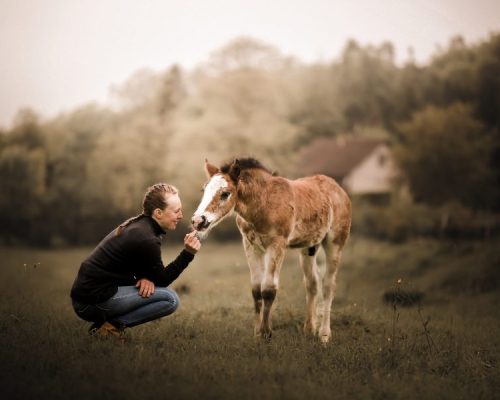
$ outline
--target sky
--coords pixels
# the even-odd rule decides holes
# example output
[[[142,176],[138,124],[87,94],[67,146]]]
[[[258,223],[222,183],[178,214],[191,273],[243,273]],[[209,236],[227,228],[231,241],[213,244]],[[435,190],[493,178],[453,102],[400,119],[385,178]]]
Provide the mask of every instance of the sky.
[[[285,54],[306,62],[330,61],[339,57],[347,40],[352,38],[364,45],[391,41],[395,46],[397,60],[401,62],[407,58],[409,46],[413,48],[417,62],[426,63],[439,45],[445,46],[453,35],[461,34],[469,44],[485,39],[493,32],[500,32],[500,0],[259,0],[244,1],[234,0],[0,0],[0,127],[9,127],[17,110],[28,106],[47,119],[92,101],[105,104],[109,97],[110,86],[122,83],[136,71],[145,68],[162,71],[175,63],[188,70],[208,59],[211,53],[239,36],[249,36],[275,46]]]

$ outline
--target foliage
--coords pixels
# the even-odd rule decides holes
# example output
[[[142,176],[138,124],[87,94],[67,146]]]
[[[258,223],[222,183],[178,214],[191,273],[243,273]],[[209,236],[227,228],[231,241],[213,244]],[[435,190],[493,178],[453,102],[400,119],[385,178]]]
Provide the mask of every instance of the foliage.
[[[214,53],[194,71],[188,72],[175,65],[163,71],[140,70],[123,83],[112,88],[113,110],[90,104],[48,120],[42,120],[33,110],[20,110],[11,128],[0,131],[0,240],[7,243],[24,242],[40,245],[94,243],[120,221],[140,211],[141,197],[147,186],[158,181],[166,181],[180,187],[186,216],[190,215],[200,198],[199,191],[205,179],[202,166],[205,158],[216,164],[241,155],[254,156],[284,176],[295,175],[300,148],[318,137],[385,131],[397,146],[401,172],[405,176],[416,199],[424,204],[445,206],[450,200],[476,210],[497,209],[500,205],[500,34],[492,34],[487,40],[469,45],[460,37],[455,38],[424,67],[410,59],[402,66],[395,64],[392,43],[364,46],[352,40],[347,43],[339,59],[308,65],[284,55],[275,47],[247,37],[236,39]]]
[[[480,212],[471,210],[456,202],[448,203],[438,207],[428,205],[394,197],[391,202],[391,206],[383,205],[375,205],[363,199],[353,199],[353,210],[352,232],[381,240],[386,240],[397,243],[401,243],[416,237],[427,237],[455,239],[488,239],[500,233],[500,221],[497,214],[490,212]]]
[[[459,102],[449,107],[440,109],[430,106],[414,114],[409,122],[399,125],[400,143],[395,152],[398,164],[406,173],[410,188],[415,199],[433,205],[440,205],[452,201],[458,201],[471,208],[492,208],[495,200],[499,199],[494,174],[490,169],[492,141],[480,122],[473,117],[471,107]]]

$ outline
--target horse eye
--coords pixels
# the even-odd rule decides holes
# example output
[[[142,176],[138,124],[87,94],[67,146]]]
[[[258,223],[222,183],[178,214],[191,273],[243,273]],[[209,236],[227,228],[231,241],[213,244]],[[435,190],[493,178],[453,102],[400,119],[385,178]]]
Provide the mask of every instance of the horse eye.
[[[230,194],[230,192],[223,192],[221,195],[221,200],[227,200]]]

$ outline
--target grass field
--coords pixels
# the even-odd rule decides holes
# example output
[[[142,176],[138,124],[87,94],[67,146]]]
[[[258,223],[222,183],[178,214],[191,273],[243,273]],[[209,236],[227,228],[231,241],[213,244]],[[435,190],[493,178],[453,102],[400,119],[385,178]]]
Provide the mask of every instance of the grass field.
[[[397,245],[352,237],[346,249],[338,280],[338,289],[333,309],[333,342],[326,347],[302,334],[305,298],[297,252],[289,251],[282,270],[281,285],[273,315],[274,332],[270,342],[253,338],[253,309],[246,263],[240,244],[215,244],[208,240],[189,268],[173,285],[180,294],[182,305],[174,315],[127,331],[127,342],[123,345],[113,341],[97,340],[86,335],[87,324],[76,317],[71,308],[68,293],[80,262],[91,249],[42,250],[1,248],[0,334],[1,392],[5,399],[239,399],[497,399],[500,392],[500,255],[498,250],[500,241],[459,243],[417,240]],[[409,307],[383,302],[384,292],[417,292],[424,297],[418,306]],[[167,241],[163,259],[168,262],[180,249],[179,244]]]

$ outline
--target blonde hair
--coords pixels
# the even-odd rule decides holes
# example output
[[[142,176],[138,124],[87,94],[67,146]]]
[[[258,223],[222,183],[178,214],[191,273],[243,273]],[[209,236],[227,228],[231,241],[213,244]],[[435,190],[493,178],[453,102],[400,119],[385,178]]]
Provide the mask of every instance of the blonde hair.
[[[118,226],[116,230],[116,236],[119,236],[129,224],[140,219],[145,216],[151,216],[156,208],[163,210],[168,206],[168,197],[179,194],[178,189],[172,185],[165,183],[157,183],[148,188],[144,196],[142,206],[143,210],[142,213],[134,217],[130,218]]]

